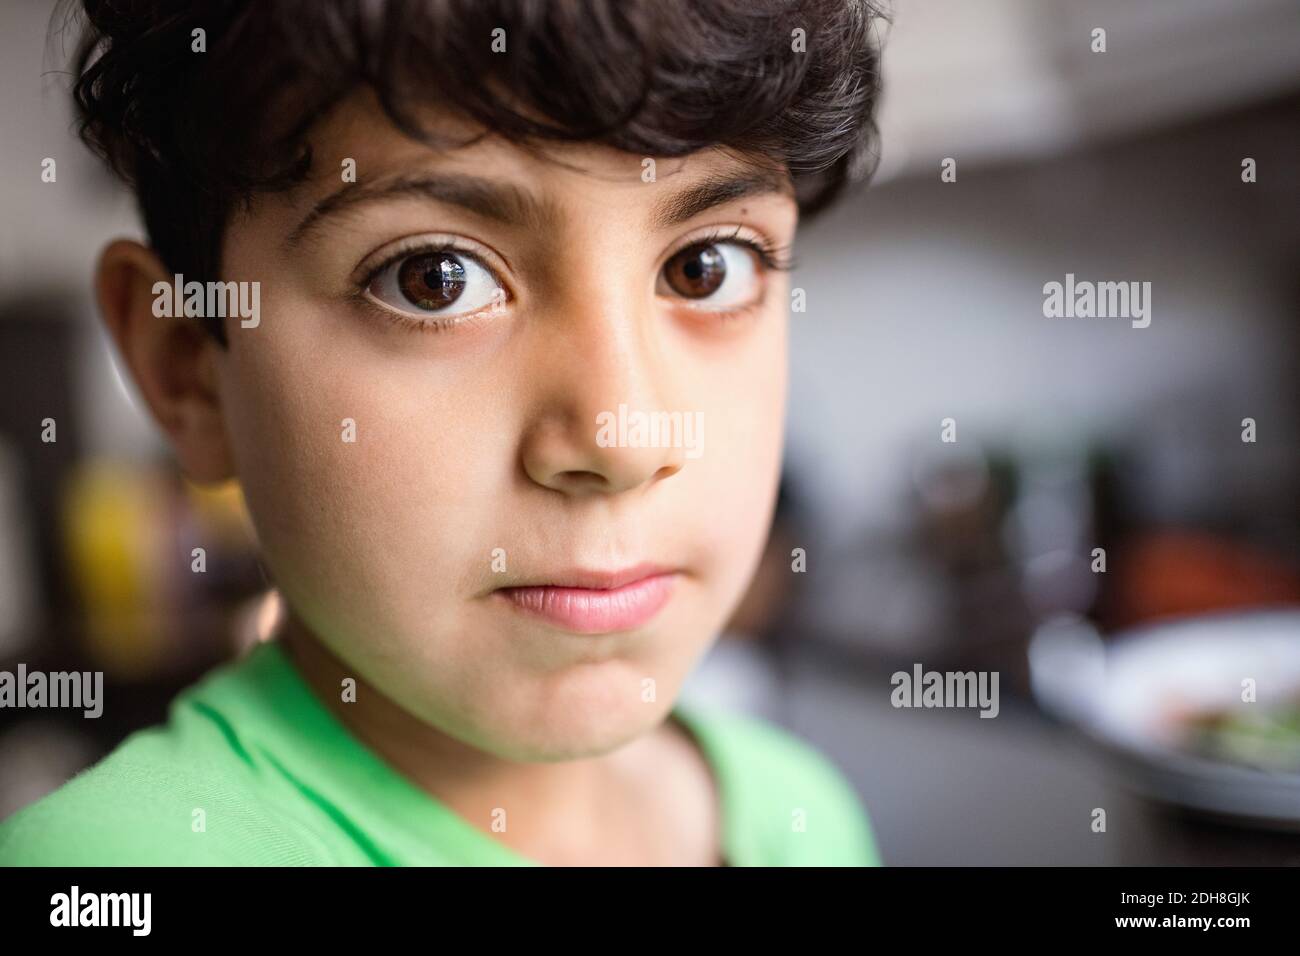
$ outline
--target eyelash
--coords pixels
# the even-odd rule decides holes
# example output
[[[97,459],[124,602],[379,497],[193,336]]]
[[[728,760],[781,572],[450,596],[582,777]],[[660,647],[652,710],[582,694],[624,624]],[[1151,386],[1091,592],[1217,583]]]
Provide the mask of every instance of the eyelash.
[[[403,328],[421,332],[440,332],[474,321],[478,313],[441,318],[435,316],[422,319],[414,319],[376,304],[366,293],[373,282],[386,269],[412,255],[447,252],[473,259],[492,274],[500,286],[505,287],[496,271],[478,255],[453,243],[426,243],[400,247],[377,264],[367,269],[360,280],[355,282],[350,297],[365,309]],[[791,271],[796,266],[788,245],[779,245],[763,237],[757,239],[741,235],[742,229],[731,231],[720,229],[692,239],[672,252],[666,259],[694,246],[728,243],[744,246],[754,254],[765,270],[779,272]],[[728,312],[720,310],[719,315],[726,317]]]

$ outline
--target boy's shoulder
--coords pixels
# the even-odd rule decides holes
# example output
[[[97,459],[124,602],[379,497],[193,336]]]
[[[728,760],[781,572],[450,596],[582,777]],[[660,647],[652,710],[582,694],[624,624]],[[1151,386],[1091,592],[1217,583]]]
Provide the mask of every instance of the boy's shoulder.
[[[297,822],[280,813],[267,791],[271,784],[256,762],[243,752],[237,734],[218,711],[205,704],[205,692],[241,676],[243,665],[222,667],[180,695],[171,705],[166,723],[132,733],[105,757],[55,790],[0,823],[0,866],[251,865],[270,862],[307,865],[327,861],[322,845]]]
[[[790,730],[764,718],[692,706],[675,710],[701,743],[717,777],[723,804],[724,837],[734,863],[741,865],[818,865],[873,866],[881,864],[870,818],[856,790],[836,764],[820,750]]]

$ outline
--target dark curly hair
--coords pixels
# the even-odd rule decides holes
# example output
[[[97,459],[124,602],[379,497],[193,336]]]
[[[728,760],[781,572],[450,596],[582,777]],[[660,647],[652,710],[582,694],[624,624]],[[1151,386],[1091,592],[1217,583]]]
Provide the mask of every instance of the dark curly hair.
[[[205,0],[80,0],[64,19],[85,22],[74,69],[80,136],[134,189],[150,240],[167,269],[204,281],[219,279],[221,240],[231,208],[260,191],[283,190],[304,179],[311,165],[308,131],[338,102],[362,85],[373,89],[387,117],[407,135],[444,147],[415,120],[418,107],[434,103],[514,141],[591,141],[641,155],[677,157],[714,145],[779,163],[789,171],[802,212],[812,213],[828,204],[849,182],[867,178],[875,158],[873,113],[880,89],[873,7],[865,0]],[[203,29],[206,52],[191,52],[192,30]],[[506,54],[492,52],[496,29],[505,30]],[[210,329],[224,342],[219,320]]]

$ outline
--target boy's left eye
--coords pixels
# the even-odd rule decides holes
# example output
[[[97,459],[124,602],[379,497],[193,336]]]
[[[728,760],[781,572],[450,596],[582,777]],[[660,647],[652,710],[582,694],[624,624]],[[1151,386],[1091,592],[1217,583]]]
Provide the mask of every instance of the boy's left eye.
[[[760,288],[760,275],[757,267],[758,255],[748,243],[733,241],[696,243],[674,254],[664,265],[657,282],[658,294],[685,299],[701,307],[724,309],[749,304],[757,299]]]
[[[471,256],[458,250],[444,249],[416,252],[402,257],[381,268],[367,284],[366,293],[391,310],[414,316],[458,316],[478,311],[504,298],[504,291],[488,268]]]

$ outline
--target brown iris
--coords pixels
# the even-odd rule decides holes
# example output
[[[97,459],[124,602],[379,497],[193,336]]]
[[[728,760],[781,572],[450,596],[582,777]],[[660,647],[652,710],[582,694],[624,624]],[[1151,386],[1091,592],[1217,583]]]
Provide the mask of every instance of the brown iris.
[[[464,266],[456,256],[446,250],[412,256],[403,261],[398,271],[397,282],[399,290],[413,304],[425,310],[440,310],[454,303],[462,294],[467,284]]]
[[[664,273],[669,286],[678,294],[690,298],[703,298],[715,293],[726,277],[726,263],[724,257],[714,244],[698,244],[686,248],[676,254],[665,264]]]

